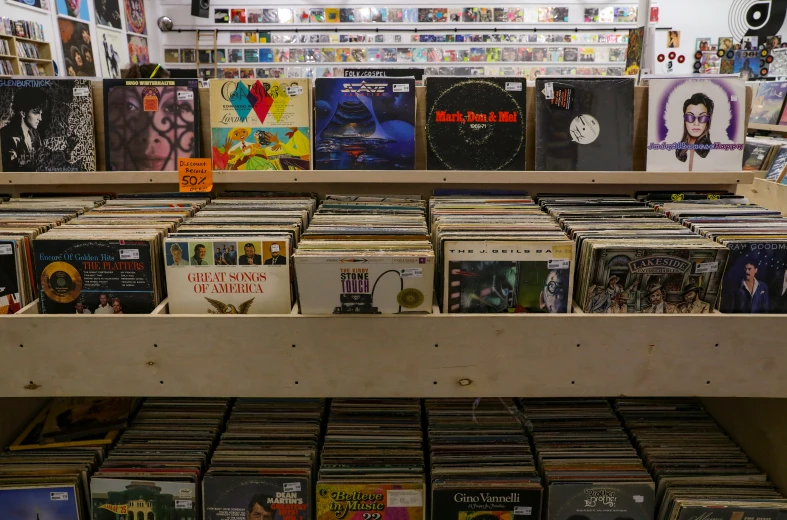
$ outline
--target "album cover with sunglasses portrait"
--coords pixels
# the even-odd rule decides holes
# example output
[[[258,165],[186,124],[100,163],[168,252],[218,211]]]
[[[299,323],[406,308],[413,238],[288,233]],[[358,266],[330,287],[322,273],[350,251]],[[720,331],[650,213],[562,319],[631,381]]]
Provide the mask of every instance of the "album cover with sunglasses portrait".
[[[729,171],[742,162],[745,137],[745,80],[736,76],[699,77],[695,75],[679,77],[654,77],[649,80],[649,105],[647,153],[647,171]]]

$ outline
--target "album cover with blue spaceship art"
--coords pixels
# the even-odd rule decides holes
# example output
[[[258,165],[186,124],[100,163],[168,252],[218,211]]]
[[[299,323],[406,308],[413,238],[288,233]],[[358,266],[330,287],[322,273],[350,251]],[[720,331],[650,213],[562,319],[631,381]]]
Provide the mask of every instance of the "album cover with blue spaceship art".
[[[413,170],[415,160],[415,80],[411,78],[375,78],[317,78],[315,82],[315,109],[314,170]]]

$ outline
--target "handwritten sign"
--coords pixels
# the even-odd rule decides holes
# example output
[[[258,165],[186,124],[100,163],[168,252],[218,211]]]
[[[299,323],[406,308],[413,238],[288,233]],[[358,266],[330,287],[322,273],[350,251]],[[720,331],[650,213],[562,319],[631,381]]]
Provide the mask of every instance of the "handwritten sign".
[[[178,160],[178,170],[179,192],[210,192],[213,187],[213,176],[211,160],[204,158],[189,158]]]

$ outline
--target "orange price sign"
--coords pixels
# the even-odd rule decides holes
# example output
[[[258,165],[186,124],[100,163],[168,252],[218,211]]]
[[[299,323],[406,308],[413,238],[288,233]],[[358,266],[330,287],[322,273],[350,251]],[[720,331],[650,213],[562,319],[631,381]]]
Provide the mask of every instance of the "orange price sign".
[[[179,192],[210,192],[213,187],[213,176],[211,159],[199,158],[178,159],[178,170]]]

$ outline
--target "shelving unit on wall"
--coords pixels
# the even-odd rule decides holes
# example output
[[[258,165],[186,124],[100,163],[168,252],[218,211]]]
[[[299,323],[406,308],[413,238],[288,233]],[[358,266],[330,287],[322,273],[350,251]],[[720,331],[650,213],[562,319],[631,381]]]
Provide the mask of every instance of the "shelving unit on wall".
[[[6,59],[11,61],[15,75],[32,76],[34,74],[28,74],[25,68],[25,64],[34,64],[39,68],[40,72],[39,76],[46,76],[50,77],[55,75],[50,44],[47,42],[33,39],[0,34],[0,39],[8,42],[10,54],[5,55],[0,53],[0,60]],[[17,44],[32,45],[37,51],[38,57],[29,57],[21,56]]]
[[[787,125],[776,125],[762,124],[750,123],[748,126],[749,131],[766,131],[780,133],[787,133]]]

